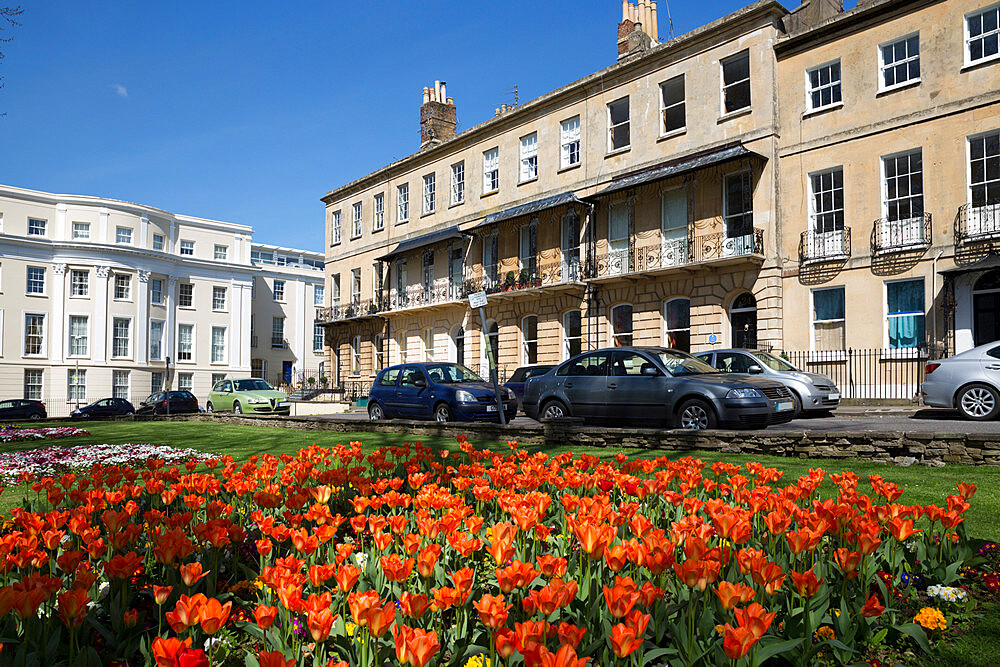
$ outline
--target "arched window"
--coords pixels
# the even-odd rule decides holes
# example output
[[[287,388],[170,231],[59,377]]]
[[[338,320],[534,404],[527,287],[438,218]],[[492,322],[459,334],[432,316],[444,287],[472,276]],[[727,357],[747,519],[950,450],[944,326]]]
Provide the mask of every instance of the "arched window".
[[[633,343],[633,309],[631,305],[624,304],[614,307],[611,311],[612,337],[612,345],[616,347],[631,346]]]
[[[974,345],[978,346],[996,340],[1000,337],[1000,270],[992,270],[982,275],[975,283],[973,289],[973,331]]]
[[[353,375],[360,375],[361,371],[361,340],[360,336],[354,336],[351,345],[351,371]]]
[[[451,354],[452,360],[456,363],[465,365],[465,333],[463,325],[456,325],[452,330],[450,335],[451,341]]]
[[[374,371],[377,372],[384,368],[384,352],[383,348],[384,342],[384,338],[383,334],[376,334],[374,340],[373,352],[374,366]]]
[[[755,297],[749,292],[743,292],[735,298],[730,308],[731,338],[733,347],[753,349],[757,348],[757,310]]]
[[[538,349],[537,316],[533,315],[523,317],[521,323],[522,349],[521,361],[522,365],[533,365],[537,363]]]
[[[664,346],[690,353],[690,300],[686,298],[676,298],[664,302]]]
[[[577,310],[565,312],[563,318],[563,359],[565,360],[582,353],[582,322],[581,311]]]

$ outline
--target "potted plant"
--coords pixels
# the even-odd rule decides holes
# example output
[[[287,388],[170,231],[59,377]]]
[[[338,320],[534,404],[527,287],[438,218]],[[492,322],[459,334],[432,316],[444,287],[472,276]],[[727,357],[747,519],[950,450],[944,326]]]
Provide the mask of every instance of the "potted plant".
[[[319,379],[321,386],[326,387],[326,386],[328,382],[328,378],[325,376],[321,376]]]
[[[516,280],[514,271],[509,271],[505,276],[503,284],[504,291],[509,291],[514,288]]]
[[[308,377],[307,380],[308,385],[311,386],[315,385],[316,381],[316,377]]]

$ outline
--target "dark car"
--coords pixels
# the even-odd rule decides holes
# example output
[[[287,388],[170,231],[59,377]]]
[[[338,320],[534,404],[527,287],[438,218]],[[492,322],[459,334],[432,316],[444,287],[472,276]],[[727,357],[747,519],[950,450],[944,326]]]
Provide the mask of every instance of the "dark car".
[[[26,399],[13,399],[9,400],[0,401],[0,421],[18,419],[43,419],[47,417],[47,412],[44,403],[36,400]]]
[[[439,422],[458,421],[499,421],[494,387],[465,366],[454,363],[428,363],[395,365],[382,371],[377,375],[369,393],[368,412],[372,420],[397,417],[401,418],[424,419],[432,418]],[[516,398],[511,390],[502,388],[503,408],[508,421],[516,416]]]
[[[510,389],[517,398],[517,405],[518,409],[522,409],[522,401],[524,393],[524,387],[527,380],[531,378],[545,373],[554,367],[553,365],[532,365],[517,368],[508,380],[503,385],[503,387]]]
[[[86,406],[81,407],[71,412],[70,416],[74,418],[84,418],[118,416],[126,416],[135,414],[135,409],[131,403],[125,399],[115,398],[106,398],[94,402]]]
[[[667,348],[651,347],[625,347],[599,350],[578,355],[545,374],[527,381],[523,403],[526,414],[533,418],[581,417],[589,421],[618,422],[645,424],[657,422],[678,428],[697,430],[720,427],[759,428],[772,424],[790,421],[795,413],[790,391],[779,382],[754,377],[723,373],[686,353]]]
[[[190,391],[169,391],[169,407],[167,399],[167,392],[157,392],[147,397],[135,411],[135,415],[158,415],[175,414],[196,413],[201,412],[196,398]]]

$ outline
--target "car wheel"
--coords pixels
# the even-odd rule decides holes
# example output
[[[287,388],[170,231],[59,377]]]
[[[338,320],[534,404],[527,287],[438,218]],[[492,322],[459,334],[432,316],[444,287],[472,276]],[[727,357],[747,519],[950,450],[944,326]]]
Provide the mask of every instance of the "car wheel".
[[[368,409],[369,417],[371,421],[378,421],[383,419],[384,415],[383,411],[381,407],[378,403],[372,403]]]
[[[541,419],[560,419],[570,416],[567,407],[560,401],[554,400],[545,403],[539,414]]]
[[[452,420],[451,410],[448,404],[444,403],[440,403],[435,407],[434,414],[435,420],[440,423],[448,422]]]
[[[38,413],[33,413],[29,415],[29,419],[34,420],[38,420],[43,418],[42,414]]]
[[[207,412],[209,413],[213,413],[214,411],[214,407],[212,403],[208,402],[206,406]]]
[[[802,402],[795,390],[790,390],[790,392],[793,404],[793,418],[798,418],[803,415]]]
[[[233,412],[236,414],[241,414],[243,413],[242,408],[239,402],[237,401],[238,402],[234,402],[233,408]]]
[[[689,430],[697,430],[714,429],[717,425],[717,420],[713,409],[704,401],[700,399],[691,399],[684,402],[680,407],[677,413],[676,424],[678,428]]]
[[[1000,396],[995,389],[987,385],[975,384],[964,388],[958,395],[956,403],[959,410],[966,419],[978,421],[985,421],[995,418],[1000,410]]]

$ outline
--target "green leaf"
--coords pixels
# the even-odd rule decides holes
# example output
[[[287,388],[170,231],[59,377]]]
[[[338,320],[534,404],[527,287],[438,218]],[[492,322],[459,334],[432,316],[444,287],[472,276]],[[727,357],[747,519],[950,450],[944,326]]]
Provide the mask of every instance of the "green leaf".
[[[643,665],[648,665],[654,661],[664,656],[679,655],[679,652],[674,648],[658,648],[646,653],[645,652]]]
[[[895,625],[891,627],[896,630],[909,636],[915,640],[922,650],[929,654],[932,652],[925,632],[923,628],[917,624],[909,623],[911,624]]]
[[[758,664],[762,664],[768,659],[774,656],[780,655],[794,649],[795,650],[800,650],[803,644],[803,639],[781,640],[775,639],[768,642],[766,638],[761,640],[756,656]]]

